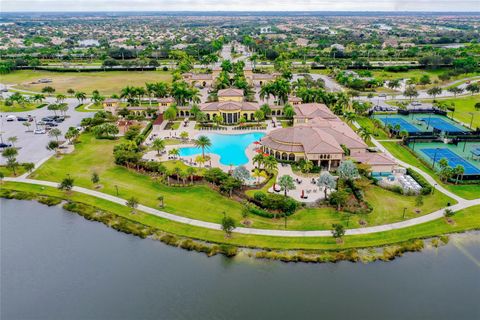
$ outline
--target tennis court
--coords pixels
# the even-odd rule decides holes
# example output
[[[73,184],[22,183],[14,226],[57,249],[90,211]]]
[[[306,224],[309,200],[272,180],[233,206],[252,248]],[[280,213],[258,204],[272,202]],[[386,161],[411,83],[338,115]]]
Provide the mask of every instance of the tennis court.
[[[433,161],[435,158],[435,163],[444,158],[446,158],[450,167],[454,168],[458,165],[462,165],[464,168],[464,175],[475,175],[480,174],[480,169],[476,167],[468,161],[463,158],[448,148],[423,148],[419,150],[429,157]]]
[[[430,117],[432,118],[420,118],[417,120],[423,121],[426,125],[428,127],[430,126],[441,131],[446,132],[462,132],[466,131],[466,130],[460,127],[458,127],[440,118],[434,117]]]
[[[400,126],[400,130],[404,130],[410,133],[416,132],[420,132],[421,130],[410,123],[404,119],[399,117],[379,117],[378,119],[382,121],[385,125],[390,125],[394,127],[398,124]]]

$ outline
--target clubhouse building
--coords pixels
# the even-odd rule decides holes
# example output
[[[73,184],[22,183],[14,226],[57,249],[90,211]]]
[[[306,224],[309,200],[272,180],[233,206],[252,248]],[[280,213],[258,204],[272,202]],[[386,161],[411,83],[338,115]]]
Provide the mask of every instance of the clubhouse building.
[[[243,90],[239,89],[230,88],[217,91],[218,101],[204,103],[199,106],[201,111],[205,113],[208,121],[212,121],[216,115],[222,117],[224,124],[237,124],[243,116],[248,121],[255,121],[254,115],[255,111],[259,110],[260,106],[258,103],[244,101]]]
[[[369,152],[366,144],[349,126],[330,111],[324,104],[314,103],[298,104],[293,106],[295,111],[294,126],[273,130],[260,140],[263,152],[283,161],[299,161],[303,159],[311,161],[314,165],[319,166],[326,170],[334,170],[339,166],[341,161],[348,157],[357,162],[370,165],[373,172],[392,172],[395,165],[395,161],[382,153]]]

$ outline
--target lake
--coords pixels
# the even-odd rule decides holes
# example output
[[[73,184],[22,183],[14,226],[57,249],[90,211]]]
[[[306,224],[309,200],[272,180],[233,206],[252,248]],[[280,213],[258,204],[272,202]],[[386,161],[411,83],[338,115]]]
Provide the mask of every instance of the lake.
[[[1,319],[237,319],[350,319],[480,319],[480,236],[461,237],[438,249],[428,249],[420,253],[409,253],[393,262],[320,264],[286,263],[253,259],[240,256],[233,259],[217,256],[209,258],[202,254],[168,246],[160,242],[136,237],[118,232],[99,223],[88,221],[59,207],[47,207],[34,202],[1,199],[1,221]]]

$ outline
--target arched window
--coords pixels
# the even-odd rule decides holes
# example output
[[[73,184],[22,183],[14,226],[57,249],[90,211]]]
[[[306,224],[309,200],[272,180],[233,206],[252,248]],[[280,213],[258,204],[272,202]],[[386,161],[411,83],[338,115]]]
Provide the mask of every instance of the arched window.
[[[281,152],[277,151],[275,153],[275,158],[278,159],[282,159],[280,157],[280,153]]]
[[[288,160],[288,156],[287,153],[283,152],[285,153],[282,153],[282,160]]]
[[[289,156],[289,161],[295,161],[295,155],[292,153],[290,153]]]

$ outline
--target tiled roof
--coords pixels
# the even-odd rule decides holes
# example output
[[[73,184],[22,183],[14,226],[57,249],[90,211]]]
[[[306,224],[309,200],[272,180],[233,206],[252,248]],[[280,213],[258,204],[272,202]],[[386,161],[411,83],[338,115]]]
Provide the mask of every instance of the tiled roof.
[[[244,93],[242,89],[228,88],[227,89],[223,89],[218,91],[217,96],[220,97],[243,97],[244,95]]]

